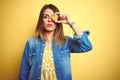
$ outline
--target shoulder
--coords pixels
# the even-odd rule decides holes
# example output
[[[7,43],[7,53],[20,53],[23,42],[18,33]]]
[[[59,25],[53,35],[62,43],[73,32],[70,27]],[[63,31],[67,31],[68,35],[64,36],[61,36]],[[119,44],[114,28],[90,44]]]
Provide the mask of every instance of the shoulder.
[[[33,37],[29,38],[26,42],[26,47],[30,48],[34,46],[34,42],[35,38]]]
[[[65,36],[66,41],[67,40],[72,38],[69,36]]]
[[[29,42],[31,44],[35,42],[41,42],[42,40],[38,38],[34,37],[32,37],[28,39],[27,42]]]
[[[40,45],[42,42],[42,40],[35,37],[33,37],[29,38],[26,42],[26,47],[30,48],[31,50],[35,48],[36,45]]]
[[[73,38],[69,36],[65,36],[66,41],[68,42],[73,39]]]
[[[34,43],[35,39],[35,37],[32,37],[28,39],[27,42],[27,43],[32,44]]]
[[[26,42],[26,44],[28,44],[30,46],[32,46],[36,44],[37,43],[41,42],[41,40],[35,37],[33,37],[29,38]]]

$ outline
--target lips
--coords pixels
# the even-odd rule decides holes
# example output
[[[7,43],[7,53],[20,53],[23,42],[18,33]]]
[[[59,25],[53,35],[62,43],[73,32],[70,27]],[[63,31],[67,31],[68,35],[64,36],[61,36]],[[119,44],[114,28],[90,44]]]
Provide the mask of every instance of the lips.
[[[48,28],[49,27],[53,26],[53,24],[47,24]]]

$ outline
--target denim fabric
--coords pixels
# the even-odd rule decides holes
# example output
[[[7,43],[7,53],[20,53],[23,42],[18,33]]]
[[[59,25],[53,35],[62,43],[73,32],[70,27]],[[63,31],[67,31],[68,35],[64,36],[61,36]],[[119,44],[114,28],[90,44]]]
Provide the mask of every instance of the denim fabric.
[[[89,31],[85,31],[83,35],[82,36],[80,35],[74,35],[74,37],[73,38],[66,36],[66,43],[62,45],[59,47],[58,47],[53,40],[52,45],[52,47],[54,63],[56,71],[57,79],[58,80],[72,80],[71,72],[70,59],[70,53],[81,53],[86,52],[92,49],[92,45],[89,39],[88,40]],[[41,76],[42,59],[43,53],[45,46],[45,42],[43,40],[34,38],[29,39],[26,43],[26,44],[23,55],[22,59],[20,72],[19,79],[20,80],[40,80]]]

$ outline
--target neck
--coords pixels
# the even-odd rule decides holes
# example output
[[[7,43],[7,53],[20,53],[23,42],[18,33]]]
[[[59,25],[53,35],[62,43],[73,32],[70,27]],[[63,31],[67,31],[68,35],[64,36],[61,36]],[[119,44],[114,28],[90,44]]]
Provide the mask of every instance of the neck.
[[[54,32],[47,32],[45,33],[46,39],[46,47],[51,47],[52,45],[52,41]]]
[[[54,32],[47,32],[45,33],[46,39],[46,41],[50,42],[51,40],[52,42]]]

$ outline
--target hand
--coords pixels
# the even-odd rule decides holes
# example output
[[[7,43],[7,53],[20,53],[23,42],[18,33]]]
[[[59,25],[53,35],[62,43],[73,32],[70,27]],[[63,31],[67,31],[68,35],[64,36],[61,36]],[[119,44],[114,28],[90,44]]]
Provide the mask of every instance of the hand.
[[[58,23],[62,23],[70,25],[72,22],[71,18],[67,15],[66,14],[62,14],[59,12],[54,13],[57,14],[59,16],[60,20],[54,22]]]
[[[68,24],[70,27],[73,29],[74,32],[76,35],[83,35],[83,31],[78,28],[77,25],[73,25],[74,22],[71,20],[71,18],[67,15],[66,14],[61,14],[60,12],[56,12],[55,14],[57,14],[60,19],[61,20],[55,21],[56,23],[64,23],[64,24]],[[72,26],[72,27],[71,27]]]

